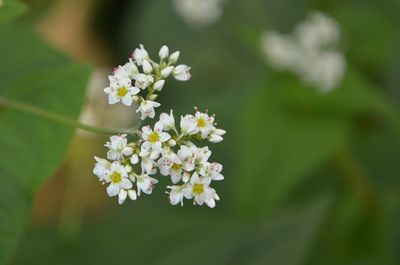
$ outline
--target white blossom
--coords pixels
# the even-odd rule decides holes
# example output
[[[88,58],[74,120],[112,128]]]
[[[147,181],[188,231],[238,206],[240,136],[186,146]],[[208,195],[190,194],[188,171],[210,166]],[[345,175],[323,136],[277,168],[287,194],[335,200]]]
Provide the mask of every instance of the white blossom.
[[[126,134],[121,134],[123,135],[115,135],[110,137],[110,141],[109,141],[104,145],[109,149],[107,153],[107,158],[111,160],[122,160],[125,156],[129,156],[133,153],[133,149],[127,145],[127,141]]]
[[[183,195],[187,198],[189,199],[194,198],[193,204],[203,205],[205,203],[211,208],[215,207],[215,198],[216,191],[212,188],[209,186],[211,182],[211,178],[207,177],[201,177],[195,172],[192,176],[189,183],[184,187],[183,191]]]
[[[155,110],[154,109],[155,107],[159,107],[161,105],[160,103],[149,100],[143,100],[140,104],[140,105],[136,112],[141,112],[141,117],[139,117],[143,120],[148,117],[150,118],[154,118],[155,114]]]
[[[164,130],[168,131],[169,130],[175,130],[175,120],[173,114],[173,110],[170,110],[170,114],[164,113],[163,112],[160,116],[160,121],[162,122]]]
[[[314,12],[308,16],[306,20],[299,23],[295,28],[294,34],[288,35],[283,35],[276,32],[268,31],[263,34],[261,40],[261,44],[263,52],[268,62],[275,68],[292,72],[300,77],[305,83],[314,87],[325,93],[329,92],[336,88],[343,78],[346,66],[346,61],[342,53],[335,49],[340,39],[340,28],[336,21],[322,13]],[[214,135],[208,139],[212,142],[218,142],[221,138],[216,135]]]
[[[110,87],[104,88],[104,92],[108,94],[108,100],[109,104],[114,104],[118,102],[122,102],[124,105],[129,106],[131,105],[133,101],[132,97],[137,94],[141,91],[137,88],[131,86],[131,80],[127,78],[116,79],[115,77],[110,77]]]
[[[148,52],[147,52],[142,44],[140,44],[140,48],[136,48],[132,54],[132,59],[140,66],[142,65],[144,60],[148,60],[149,58]]]
[[[222,16],[223,10],[223,4],[224,0],[174,0],[173,5],[176,11],[183,19],[187,23],[192,26],[199,27],[203,27],[211,24],[215,22]]]
[[[140,196],[141,192],[145,193],[146,194],[151,194],[155,186],[158,182],[158,180],[149,176],[146,174],[143,174],[136,176],[136,183],[138,191],[137,190],[137,195]]]
[[[195,117],[192,115],[188,114],[184,116],[181,116],[180,125],[181,131],[183,135],[193,134],[196,133],[197,121]]]
[[[110,174],[111,163],[108,160],[99,158],[95,156],[96,163],[94,169],[93,168],[93,173],[98,177],[100,181],[104,181],[105,177]]]
[[[151,159],[156,159],[162,150],[162,143],[163,143],[167,141],[172,137],[167,132],[163,132],[163,125],[160,121],[156,123],[154,127],[154,131],[152,130],[150,126],[144,126],[142,129],[142,138],[144,141],[141,146],[141,156],[150,156]]]
[[[165,83],[165,80],[158,80],[160,81],[155,82],[153,86],[155,90],[160,91],[162,91],[163,88]]]
[[[226,134],[226,131],[222,129],[213,129],[210,133],[209,137],[208,135],[208,140],[213,143],[218,143],[224,140],[222,136]]]
[[[154,82],[154,78],[150,75],[140,73],[138,74],[133,75],[133,79],[135,80],[135,87],[139,88],[143,90],[147,88],[148,86]]]
[[[110,183],[108,187],[107,188],[107,192],[110,197],[112,197],[118,195],[121,189],[129,189],[132,187],[132,183],[128,178],[128,174],[124,166],[122,165],[118,162],[113,162],[111,165],[110,170],[110,174],[105,177],[105,182]]]
[[[190,69],[191,69],[189,66],[181,64],[181,65],[176,66],[172,72],[172,74],[176,80],[183,81],[187,81],[191,78]]]
[[[199,111],[196,111],[195,118],[196,116],[196,130],[200,132],[203,139],[207,138],[211,131],[215,130],[214,123],[214,118],[213,116],[209,116],[207,113],[203,113]]]

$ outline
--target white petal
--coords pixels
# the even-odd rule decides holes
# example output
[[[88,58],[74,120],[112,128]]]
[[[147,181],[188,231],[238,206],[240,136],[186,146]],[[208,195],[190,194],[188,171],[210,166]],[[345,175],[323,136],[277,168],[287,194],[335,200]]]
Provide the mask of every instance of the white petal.
[[[107,192],[110,197],[116,196],[119,192],[120,190],[120,186],[117,184],[111,183],[107,188]]]

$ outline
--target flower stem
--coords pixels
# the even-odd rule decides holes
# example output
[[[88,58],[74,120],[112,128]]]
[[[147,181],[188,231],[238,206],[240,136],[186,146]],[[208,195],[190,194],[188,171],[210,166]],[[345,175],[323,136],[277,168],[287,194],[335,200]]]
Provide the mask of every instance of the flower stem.
[[[345,180],[353,191],[355,195],[360,201],[364,209],[372,216],[376,215],[379,211],[379,203],[375,194],[371,188],[365,175],[362,168],[352,155],[348,147],[344,147],[337,156],[335,160],[336,165],[339,171]]]
[[[63,124],[77,128],[87,131],[98,133],[109,134],[138,134],[136,128],[125,129],[119,128],[107,128],[88,125],[75,120],[63,115],[56,113],[28,104],[13,100],[0,96],[0,106],[1,106],[17,110],[37,116],[46,119],[59,123]]]

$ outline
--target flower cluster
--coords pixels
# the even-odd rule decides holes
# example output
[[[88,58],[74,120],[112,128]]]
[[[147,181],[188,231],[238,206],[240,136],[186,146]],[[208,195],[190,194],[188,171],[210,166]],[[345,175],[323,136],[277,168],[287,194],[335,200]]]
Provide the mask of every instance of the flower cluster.
[[[127,134],[113,135],[105,145],[108,150],[106,159],[95,157],[96,162],[93,172],[103,184],[107,185],[107,194],[111,197],[117,196],[120,204],[124,203],[128,197],[132,200],[136,200],[142,193],[151,194],[158,181],[155,177],[156,173],[169,177],[173,185],[167,187],[170,201],[172,205],[183,204],[184,199],[193,199],[193,204],[201,205],[205,204],[213,208],[219,198],[215,190],[210,186],[213,181],[223,180],[222,165],[216,162],[210,162],[211,151],[208,146],[199,147],[195,144],[202,141],[213,143],[221,142],[226,131],[216,127],[215,116],[195,109],[195,113],[181,116],[177,127],[173,112],[160,114],[153,128],[148,125],[142,127],[140,131],[132,130],[132,136],[139,138],[129,142]],[[159,53],[161,59],[159,64],[152,62],[149,58],[147,51],[142,46],[135,50],[131,60],[123,66],[118,67],[110,78],[110,86],[104,90],[108,95],[110,104],[121,102],[126,105],[135,101],[140,103],[139,109],[142,119],[155,117],[154,107],[161,105],[149,99],[154,99],[154,92],[162,89],[164,82],[161,87],[156,84],[171,74],[178,80],[186,80],[190,78],[189,67],[185,65],[173,66],[177,59],[179,53],[175,53],[168,57],[168,48],[164,45]],[[137,95],[140,90],[147,90],[146,99]],[[143,73],[139,73],[138,66],[142,66]],[[135,80],[135,85],[131,86],[131,79]],[[128,94],[130,99],[123,99]],[[122,88],[125,94],[119,93]],[[167,75],[165,69],[170,69]]]
[[[177,80],[182,81],[186,81],[191,78],[190,67],[184,64],[175,65],[179,58],[181,52],[177,51],[169,55],[169,49],[166,45],[160,49],[159,54],[160,59],[159,63],[154,62],[149,56],[142,44],[140,47],[134,50],[131,57],[127,63],[114,69],[113,74],[109,76],[110,85],[103,90],[108,94],[108,100],[109,104],[114,104],[120,102],[127,106],[131,106],[134,101],[140,106],[136,111],[141,113],[141,119],[143,120],[147,117],[154,118],[155,114],[154,108],[159,107],[160,103],[154,101],[157,97],[156,93],[162,90],[165,83],[165,79],[171,75]],[[138,94],[142,91],[147,92],[147,96],[143,97]],[[141,66],[142,72],[138,71]]]
[[[346,66],[346,62],[344,56],[335,48],[340,40],[340,28],[336,21],[322,13],[314,12],[309,14],[306,20],[299,23],[295,28],[294,33],[290,35],[286,35],[271,31],[266,31],[262,36],[262,49],[265,56],[270,64],[277,69],[290,71],[296,74],[306,83],[317,88],[322,92],[326,93],[331,91],[339,84],[343,77]]]
[[[223,4],[225,0],[174,0],[173,4],[176,11],[183,19],[187,23],[194,26],[199,27],[203,27],[211,24],[215,22],[222,16],[223,10]]]

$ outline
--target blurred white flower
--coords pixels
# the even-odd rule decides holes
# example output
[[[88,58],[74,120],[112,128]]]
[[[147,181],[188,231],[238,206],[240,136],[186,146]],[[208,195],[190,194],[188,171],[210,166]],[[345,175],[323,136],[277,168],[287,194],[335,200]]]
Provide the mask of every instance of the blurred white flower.
[[[291,37],[287,36],[271,31],[268,31],[263,33],[261,40],[261,45],[262,51],[269,62],[276,68],[282,70],[286,70],[292,68],[297,63],[299,56],[301,56],[299,47],[292,39]]]
[[[331,46],[337,45],[340,39],[340,28],[337,22],[331,18],[324,14],[317,12],[312,12],[307,16],[306,20],[301,22],[296,26],[295,30],[295,34],[298,41],[301,46],[306,49],[313,50]]]
[[[192,26],[197,27],[202,27],[210,25],[219,20],[222,15],[223,11],[223,5],[226,0],[173,0],[173,6],[175,10],[183,19],[187,23]]]
[[[276,69],[289,71],[299,76],[305,83],[314,87],[324,93],[330,92],[338,86],[343,78],[346,67],[346,61],[343,55],[335,48],[340,40],[340,29],[338,23],[334,20],[326,15],[317,12],[313,12],[308,16],[306,20],[299,23],[295,28],[294,34],[290,35],[285,35],[271,31],[266,31],[261,38],[261,48],[268,62]],[[215,142],[220,138],[215,135],[209,140]]]

